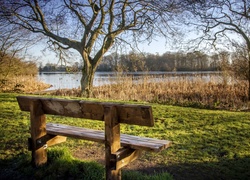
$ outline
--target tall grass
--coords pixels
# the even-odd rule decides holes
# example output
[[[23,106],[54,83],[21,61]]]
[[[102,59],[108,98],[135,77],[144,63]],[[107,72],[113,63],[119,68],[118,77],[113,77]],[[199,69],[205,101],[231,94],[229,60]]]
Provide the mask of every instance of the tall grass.
[[[202,76],[192,76],[194,77],[186,76],[142,76],[138,77],[134,76],[124,76],[122,75],[114,79],[115,78],[110,78],[111,84],[101,85],[103,86],[94,87],[91,96],[93,98],[110,100],[143,101],[153,103],[159,103],[163,104],[184,106],[204,108],[215,109],[240,110],[250,110],[250,103],[248,100],[248,85],[247,81],[243,81],[235,80],[230,77],[218,76],[210,76],[209,81]],[[51,86],[37,80],[37,77],[31,76],[20,76],[18,77],[14,77],[10,79],[0,79],[0,92],[26,92],[31,93],[38,92],[40,93]],[[80,89],[60,89],[55,91],[45,93],[51,93],[52,95],[71,96],[81,96]]]
[[[50,85],[45,83],[38,80],[36,76],[29,75],[31,76],[26,75],[24,76],[14,76],[7,78],[1,78],[1,75],[0,78],[0,92],[32,92],[44,90],[50,87]]]
[[[91,97],[101,99],[144,101],[154,103],[195,107],[214,109],[241,110],[249,110],[248,93],[248,85],[246,81],[235,81],[225,82],[223,76],[220,80],[218,76],[211,76],[209,81],[206,80],[201,76],[190,78],[189,76],[185,76],[170,78],[167,76],[159,77],[151,76],[144,76],[139,78],[135,78],[131,76],[123,76],[116,79],[116,83],[95,87],[93,89]],[[73,89],[69,90],[58,90],[52,94],[56,95],[81,96],[80,89]]]

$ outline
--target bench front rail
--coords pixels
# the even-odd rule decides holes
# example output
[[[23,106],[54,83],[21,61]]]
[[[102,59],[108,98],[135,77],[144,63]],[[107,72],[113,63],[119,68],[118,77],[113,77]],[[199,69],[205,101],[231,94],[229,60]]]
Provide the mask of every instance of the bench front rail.
[[[47,162],[47,147],[66,141],[66,137],[78,138],[98,142],[105,144],[105,157],[106,179],[121,179],[121,168],[138,158],[142,150],[158,152],[169,147],[171,143],[170,141],[129,135],[125,134],[120,134],[120,123],[152,127],[154,123],[151,106],[139,105],[133,105],[113,103],[105,103],[75,100],[70,100],[51,98],[47,98],[28,96],[18,96],[17,99],[19,106],[21,110],[30,112],[30,129],[31,137],[29,140],[30,149],[32,152],[32,164],[35,166],[41,166]],[[104,121],[104,131],[90,129],[54,123],[46,123],[46,119],[45,114],[57,115],[62,116],[79,118]]]

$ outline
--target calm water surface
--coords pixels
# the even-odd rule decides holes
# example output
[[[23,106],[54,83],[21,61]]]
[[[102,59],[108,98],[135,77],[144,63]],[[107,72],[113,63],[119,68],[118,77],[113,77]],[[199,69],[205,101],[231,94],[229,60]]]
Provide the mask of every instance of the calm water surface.
[[[146,76],[144,75],[149,75],[152,77],[151,81],[157,81],[176,80],[182,78],[187,78],[187,76],[189,80],[194,80],[198,78],[204,80],[202,81],[207,81],[211,80],[212,76],[214,78],[220,79],[219,73],[217,72],[162,72],[138,72],[136,73],[127,73],[125,74],[132,77],[133,81],[139,82],[141,77]],[[79,88],[80,86],[81,73],[74,73],[54,72],[43,72],[38,75],[39,80],[51,85],[53,86],[47,90],[63,89],[66,88],[70,89],[75,88]],[[100,86],[105,84],[109,84],[118,82],[122,77],[123,76],[116,74],[118,73],[110,72],[96,72],[94,78],[93,86]]]

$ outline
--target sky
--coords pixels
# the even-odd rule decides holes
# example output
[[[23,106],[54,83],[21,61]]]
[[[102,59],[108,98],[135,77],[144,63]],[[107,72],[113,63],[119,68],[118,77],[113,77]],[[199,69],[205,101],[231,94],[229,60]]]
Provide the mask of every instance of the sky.
[[[158,54],[160,55],[166,52],[171,51],[177,51],[180,49],[174,49],[170,48],[170,44],[167,44],[166,46],[166,42],[165,38],[157,38],[157,39],[153,41],[149,44],[146,43],[139,45],[139,47],[141,51],[142,52],[154,54]],[[47,51],[44,53],[41,52],[44,48],[46,44],[38,44],[29,51],[32,56],[37,57],[38,61],[39,62],[37,63],[42,62],[44,66],[47,63],[57,63],[59,59],[60,58],[56,57],[55,53]],[[183,27],[186,34],[185,34],[184,38],[193,37],[197,36],[197,34],[195,34],[195,31],[189,31],[189,28],[191,27]],[[72,60],[74,62],[80,62],[80,57],[74,56]],[[66,30],[67,36],[70,32],[69,33],[69,28],[61,28],[63,29],[58,28],[59,31],[67,29]],[[130,50],[129,48],[128,51],[125,45],[125,48],[121,47],[124,51],[122,52],[129,52]],[[180,45],[180,43],[178,44],[177,40],[176,42],[175,42],[177,46]],[[211,51],[210,48],[207,52]],[[194,30],[192,27],[190,30]],[[46,39],[47,38],[44,38],[44,42]],[[55,8],[51,8],[54,10],[55,10]],[[52,26],[50,27],[54,27],[52,29],[56,27]],[[179,26],[177,26],[180,28],[183,28]],[[59,4],[58,9],[59,7],[61,7]],[[167,33],[167,32],[168,31],[164,32]],[[226,45],[224,44],[223,44],[224,46]],[[204,49],[205,48],[201,49],[204,50]],[[107,52],[106,56],[108,54]],[[191,20],[192,22],[192,17]],[[60,22],[59,25],[60,27]],[[28,59],[31,60],[33,59]]]
[[[153,54],[157,54],[161,55],[166,52],[176,52],[180,50],[181,49],[171,47],[171,43],[166,43],[166,39],[165,38],[161,38],[159,37],[154,40],[149,44],[147,43],[141,44],[140,43],[139,48],[141,52]],[[44,48],[46,44],[42,43],[35,45],[32,49],[28,50],[30,54],[35,57],[38,57],[37,64],[39,65],[41,62],[43,66],[49,63],[57,64],[58,62],[60,65],[59,59],[54,52],[48,51],[48,49],[45,53],[41,53]],[[223,45],[218,45],[218,50],[212,49],[212,48],[207,50],[207,54],[212,53],[221,50],[231,51],[230,50],[229,48],[228,50],[224,43]],[[81,62],[81,57],[80,59],[79,53],[73,50],[76,54],[76,58],[73,60],[69,60],[72,64],[76,62]],[[241,37],[237,35],[233,35],[231,34],[232,39],[234,39],[238,41],[242,41]],[[128,53],[132,50],[129,48],[124,51],[125,52]],[[174,43],[178,44],[177,45],[176,47],[181,44],[176,41]],[[195,37],[195,35],[193,35],[189,38]],[[106,55],[110,54],[109,53],[108,51],[105,55]],[[200,50],[206,50],[201,48]]]
[[[152,54],[158,54],[160,55],[168,51],[171,51],[171,47],[166,45],[166,40],[163,38],[157,38],[157,39],[153,41],[149,44],[148,43],[140,44],[139,47],[140,51]],[[59,60],[55,53],[51,52],[47,50],[45,53],[41,51],[44,49],[45,45],[46,44],[40,43],[30,49],[29,52],[33,56],[38,57],[38,63],[42,62],[42,65],[45,65],[47,63],[58,63]],[[73,60],[73,62],[78,62],[80,61],[79,57],[78,60]],[[132,49],[128,49],[128,53],[130,50]]]

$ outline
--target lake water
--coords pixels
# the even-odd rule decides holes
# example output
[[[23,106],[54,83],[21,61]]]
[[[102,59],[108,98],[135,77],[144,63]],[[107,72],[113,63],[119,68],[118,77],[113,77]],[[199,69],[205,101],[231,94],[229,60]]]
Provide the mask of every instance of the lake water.
[[[208,72],[144,72],[128,73],[124,74],[132,77],[134,81],[138,82],[142,76],[149,75],[153,77],[155,77],[150,80],[155,81],[175,80],[179,78],[187,77],[191,80],[194,80],[196,78],[200,78],[205,81],[209,81],[212,77],[219,77],[219,73],[217,72],[212,72],[206,71]],[[79,88],[80,86],[81,73],[75,73],[55,72],[43,72],[38,75],[39,80],[51,85],[53,86],[47,90],[63,89],[66,88],[70,89],[75,88]],[[93,86],[100,86],[106,84],[116,83],[118,79],[119,78],[123,77],[121,75],[117,75],[117,73],[111,72],[96,72],[94,78]]]

